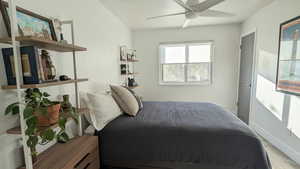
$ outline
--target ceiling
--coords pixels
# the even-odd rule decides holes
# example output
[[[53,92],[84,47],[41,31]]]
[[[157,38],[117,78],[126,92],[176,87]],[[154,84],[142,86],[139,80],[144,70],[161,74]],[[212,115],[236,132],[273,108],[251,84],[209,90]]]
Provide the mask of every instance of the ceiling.
[[[153,20],[146,20],[147,17],[179,12],[184,12],[183,8],[178,5],[172,0],[100,0],[104,5],[104,6],[110,10],[122,20],[126,24],[134,30],[143,29],[160,28],[181,27],[183,24],[185,19],[184,15],[180,16],[173,16],[165,18],[161,18]],[[191,26],[210,25],[217,24],[236,23],[241,22],[247,18],[260,9],[272,2],[274,0],[226,0],[226,1],[210,9],[219,10],[225,12],[233,13],[236,16],[228,18],[222,18],[200,17],[194,20],[190,24]],[[202,0],[198,0],[201,2]]]

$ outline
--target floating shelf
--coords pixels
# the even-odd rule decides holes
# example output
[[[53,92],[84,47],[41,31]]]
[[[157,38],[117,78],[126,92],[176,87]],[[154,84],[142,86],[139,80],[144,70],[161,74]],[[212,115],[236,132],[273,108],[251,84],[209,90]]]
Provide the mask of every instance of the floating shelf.
[[[8,134],[12,134],[19,135],[21,134],[21,130],[20,126],[16,127],[10,129],[5,132]],[[39,127],[38,132],[40,132],[49,128],[54,129],[58,127],[58,124],[57,123],[50,126],[46,127]],[[89,112],[89,109],[85,108],[80,108],[79,110],[78,108],[78,113],[80,114],[84,114]],[[69,118],[68,121],[72,120],[72,118]]]
[[[139,60],[133,59],[129,59],[127,60],[120,60],[123,62],[127,62],[125,61],[130,62],[139,62]]]
[[[132,86],[130,87],[127,88],[134,89],[140,87],[138,86]]]
[[[126,74],[121,74],[122,76],[133,75],[138,75],[140,73],[130,73]]]
[[[45,83],[37,84],[31,84],[21,85],[21,89],[36,88],[41,88],[53,86],[57,86],[62,85],[74,83],[77,81],[75,80],[68,80],[66,81],[57,81]],[[18,88],[14,85],[6,85],[1,87],[3,88],[1,89],[6,90],[16,89]],[[84,82],[88,81],[88,79],[78,79],[77,82]]]
[[[60,42],[49,40],[43,39],[31,36],[23,36],[21,37],[16,37],[16,41],[18,41],[22,44],[20,45],[32,45],[41,48],[55,51],[60,52],[65,52],[82,51],[87,51],[87,49],[86,48],[70,44],[58,43]],[[10,44],[11,42],[11,38],[0,38],[0,43],[6,43]]]

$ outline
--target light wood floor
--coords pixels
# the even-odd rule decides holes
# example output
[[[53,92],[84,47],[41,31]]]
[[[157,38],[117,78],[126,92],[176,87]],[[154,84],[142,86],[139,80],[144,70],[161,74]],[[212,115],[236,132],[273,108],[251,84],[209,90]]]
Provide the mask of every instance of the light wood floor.
[[[284,154],[265,140],[261,138],[262,141],[265,146],[265,147],[267,151],[272,164],[273,169],[300,169],[300,166],[295,163],[294,161],[289,158]]]

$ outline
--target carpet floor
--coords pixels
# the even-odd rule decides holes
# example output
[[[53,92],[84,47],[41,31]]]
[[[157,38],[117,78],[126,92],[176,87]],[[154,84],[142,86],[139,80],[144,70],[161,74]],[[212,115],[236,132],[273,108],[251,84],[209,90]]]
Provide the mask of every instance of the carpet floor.
[[[295,162],[288,157],[279,150],[273,146],[265,140],[261,138],[262,141],[267,151],[272,164],[273,169],[300,169],[300,166]]]

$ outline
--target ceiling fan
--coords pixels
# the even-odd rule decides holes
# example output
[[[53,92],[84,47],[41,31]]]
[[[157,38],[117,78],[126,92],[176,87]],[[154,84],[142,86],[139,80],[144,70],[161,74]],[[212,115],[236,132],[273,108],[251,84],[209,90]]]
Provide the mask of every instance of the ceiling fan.
[[[146,18],[149,19],[157,19],[157,18],[173,16],[180,15],[185,15],[186,19],[185,22],[182,27],[185,28],[189,26],[190,21],[199,17],[230,17],[234,16],[233,14],[219,11],[214,10],[210,10],[211,7],[215,6],[220,3],[226,1],[224,0],[204,0],[206,1],[200,3],[199,0],[187,0],[187,2],[185,3],[181,0],[172,0],[176,3],[185,9],[185,12],[176,13],[158,16]]]

